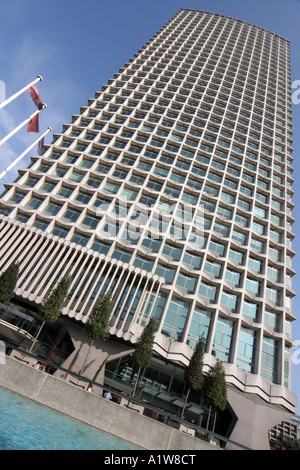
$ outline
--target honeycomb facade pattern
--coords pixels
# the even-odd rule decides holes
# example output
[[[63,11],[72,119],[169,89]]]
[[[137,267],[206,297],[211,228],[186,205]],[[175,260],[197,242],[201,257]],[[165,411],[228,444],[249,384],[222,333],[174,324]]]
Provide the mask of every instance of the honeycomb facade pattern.
[[[113,299],[111,334],[135,342],[141,329],[152,315],[157,321],[156,351],[164,357],[186,365],[199,336],[205,335],[207,363],[219,357],[226,367],[228,381],[243,390],[258,394],[268,401],[290,407],[292,323],[295,317],[291,310],[293,269],[292,142],[289,41],[257,26],[222,15],[183,8],[80,110],[47,147],[42,156],[33,156],[29,168],[19,170],[19,178],[8,185],[0,200],[1,271],[12,262],[19,261],[21,268],[17,294],[39,304],[63,275],[70,274],[73,280],[67,306],[62,313],[84,324],[100,296],[109,291]]]

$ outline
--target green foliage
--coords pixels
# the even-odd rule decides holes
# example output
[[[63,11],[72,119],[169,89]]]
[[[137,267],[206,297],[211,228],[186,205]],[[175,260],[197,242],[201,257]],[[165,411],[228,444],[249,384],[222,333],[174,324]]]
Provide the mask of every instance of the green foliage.
[[[133,354],[132,358],[133,362],[137,363],[140,367],[146,367],[150,365],[152,355],[154,339],[155,335],[155,322],[154,318],[150,318],[149,322],[144,329],[139,341]]]
[[[205,340],[201,337],[198,342],[189,364],[185,371],[184,378],[185,376],[185,381],[189,388],[196,390],[200,390],[203,381],[203,377],[202,373],[205,343]]]
[[[300,439],[293,439],[289,437],[284,437],[282,440],[282,444],[283,444],[286,450],[300,450]]]
[[[105,294],[100,300],[97,306],[94,310],[90,316],[88,321],[85,327],[88,337],[94,340],[100,339],[104,340],[108,339],[109,335],[109,323],[111,311],[111,298],[109,294]]]
[[[19,271],[19,265],[17,264],[13,264],[8,267],[6,271],[4,271],[0,277],[0,302],[1,302],[5,303],[10,301],[14,294],[14,291],[17,283]]]
[[[212,407],[216,409],[221,411],[225,410],[227,402],[227,397],[225,376],[225,372],[223,368],[222,362],[218,359],[215,364],[211,369],[205,381],[204,388],[204,395],[206,399]]]
[[[72,281],[70,277],[65,277],[59,282],[45,302],[41,305],[40,312],[41,316],[47,321],[54,322],[58,319],[60,315],[66,299],[68,292],[70,286]]]

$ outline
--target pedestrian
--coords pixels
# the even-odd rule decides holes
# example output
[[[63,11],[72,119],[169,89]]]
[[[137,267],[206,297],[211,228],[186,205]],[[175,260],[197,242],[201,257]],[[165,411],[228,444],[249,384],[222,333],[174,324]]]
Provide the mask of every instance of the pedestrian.
[[[104,398],[107,400],[111,400],[112,398],[112,396],[109,391],[108,391],[104,393]]]

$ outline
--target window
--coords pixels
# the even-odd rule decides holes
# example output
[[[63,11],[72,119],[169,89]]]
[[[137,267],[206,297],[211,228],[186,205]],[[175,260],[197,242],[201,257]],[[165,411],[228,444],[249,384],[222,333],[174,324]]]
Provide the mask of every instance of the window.
[[[184,254],[183,261],[184,263],[189,265],[195,268],[196,269],[200,269],[202,260],[202,257],[198,255],[188,251]]]
[[[207,260],[205,263],[204,267],[204,271],[215,276],[216,277],[220,277],[221,268],[222,266],[218,263],[217,263]]]
[[[255,270],[260,273],[262,268],[262,261],[249,257],[248,264],[248,265],[251,269]]]
[[[254,279],[246,278],[245,288],[249,290],[257,295],[259,294],[260,288],[260,281],[258,281]]]
[[[229,252],[229,258],[234,261],[240,264],[243,264],[243,257],[244,257],[243,253],[233,249],[230,249]]]
[[[179,272],[176,283],[176,285],[181,287],[188,291],[186,292],[189,293],[193,293],[194,291],[195,286],[196,282],[196,278],[187,275],[180,272]]]
[[[175,272],[176,271],[172,268],[169,268],[159,263],[158,264],[156,268],[155,273],[157,275],[165,278],[167,284],[168,283],[172,283],[174,278]]]
[[[189,310],[189,303],[184,301],[179,300],[173,297],[169,305],[166,316],[164,324],[163,323],[162,333],[168,336],[177,341],[181,341],[185,325]]]
[[[198,293],[203,296],[207,298],[212,302],[214,302],[216,297],[217,287],[206,283],[203,281],[201,281],[200,284]]]
[[[225,252],[225,245],[222,244],[217,242],[211,241],[209,245],[209,250],[218,254],[218,255],[223,256]]]
[[[187,344],[192,347],[195,347],[200,337],[204,337],[205,340],[208,336],[209,329],[210,327],[211,317],[211,313],[207,310],[201,309],[198,307],[196,307],[193,312],[190,328],[188,333]]]
[[[90,239],[90,237],[83,234],[79,232],[75,232],[72,238],[71,237],[71,242],[75,243],[82,246],[86,246],[88,243]]]
[[[229,309],[235,310],[237,305],[238,297],[237,295],[227,292],[223,291],[225,292],[222,292],[221,300],[221,304],[225,306],[231,308]]]
[[[44,200],[35,196],[32,196],[30,200],[27,202],[26,206],[29,207],[33,209],[38,209],[41,204],[42,204],[43,201]]]
[[[98,218],[89,214],[87,214],[84,219],[83,218],[82,224],[88,227],[93,230],[97,228],[98,225],[101,220],[101,218]]]
[[[262,344],[262,353],[261,372],[261,376],[272,382],[276,383],[277,379],[277,371],[278,349],[277,342],[273,339],[269,337],[264,336]]]
[[[274,288],[266,287],[266,298],[277,305],[279,305],[280,301],[280,292],[279,290]]]
[[[162,253],[167,255],[173,259],[173,260],[177,261],[180,259],[182,251],[182,249],[173,245],[171,245],[167,243],[166,242],[162,252]]]
[[[154,264],[154,261],[150,260],[138,255],[136,255],[136,257],[133,263],[134,265],[135,266],[143,270],[146,270],[147,272],[151,272],[153,268]]]
[[[147,248],[152,251],[157,253],[160,249],[161,245],[161,240],[154,240],[150,238],[144,238],[142,242],[142,246],[146,247]]]
[[[254,319],[255,320],[257,320],[258,310],[258,305],[255,303],[250,302],[245,300],[243,303],[243,314],[244,314]]]
[[[249,372],[253,372],[254,361],[255,343],[256,334],[252,329],[241,326],[239,337],[237,356],[236,365]]]
[[[226,280],[236,285],[234,286],[238,286],[240,285],[240,281],[241,275],[240,273],[233,270],[227,269],[226,268],[225,276],[225,280]]]
[[[52,234],[61,238],[65,238],[67,235],[69,231],[69,229],[64,228],[56,224],[52,231]]]
[[[228,362],[230,357],[230,350],[234,324],[233,321],[220,317],[219,318],[216,325],[216,330],[213,345],[212,354],[224,362]]]
[[[265,310],[264,318],[264,322],[265,324],[270,326],[275,329],[273,330],[277,332],[279,331],[280,318],[279,320],[279,314],[275,312],[269,310]]]
[[[50,215],[55,215],[59,212],[62,207],[62,206],[54,202],[50,202],[46,207],[44,210],[44,212]]]
[[[91,195],[87,193],[80,191],[77,195],[75,199],[76,200],[81,203],[87,205],[89,202],[91,198]]]
[[[112,254],[112,258],[118,259],[119,260],[125,263],[129,263],[130,260],[132,256],[132,253],[117,247]]]
[[[91,248],[92,250],[96,251],[105,255],[107,255],[111,247],[111,245],[99,240],[95,240]]]
[[[67,219],[72,222],[76,222],[76,221],[79,217],[81,215],[81,211],[76,210],[72,208],[68,208],[62,216],[63,218]]]
[[[114,194],[116,194],[118,191],[120,187],[118,184],[110,183],[112,182],[107,182],[107,183],[104,187],[103,189],[108,192]]]

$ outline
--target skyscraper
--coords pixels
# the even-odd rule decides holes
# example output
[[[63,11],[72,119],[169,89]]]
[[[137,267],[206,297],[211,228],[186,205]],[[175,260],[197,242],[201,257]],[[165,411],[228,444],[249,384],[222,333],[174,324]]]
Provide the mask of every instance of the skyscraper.
[[[183,368],[189,361],[196,343],[202,334],[206,340],[205,371],[219,358],[223,361],[228,385],[228,401],[232,416],[238,418],[230,437],[253,446],[267,437],[267,431],[294,410],[295,398],[291,391],[290,371],[292,339],[291,324],[295,317],[291,311],[293,269],[292,264],[292,149],[289,41],[260,27],[219,14],[182,9],[80,110],[40,157],[33,155],[30,167],[19,171],[19,178],[7,187],[0,201],[1,221],[1,271],[17,260],[20,264],[20,275],[16,293],[19,302],[39,305],[61,278],[68,273],[73,280],[67,304],[63,311],[67,324],[82,328],[101,295],[109,291],[113,300],[110,347],[116,348],[107,365],[106,383],[117,385],[112,373],[129,354],[151,315],[156,319],[157,329],[154,348],[156,364],[169,364]],[[167,392],[175,393],[168,381]]]

